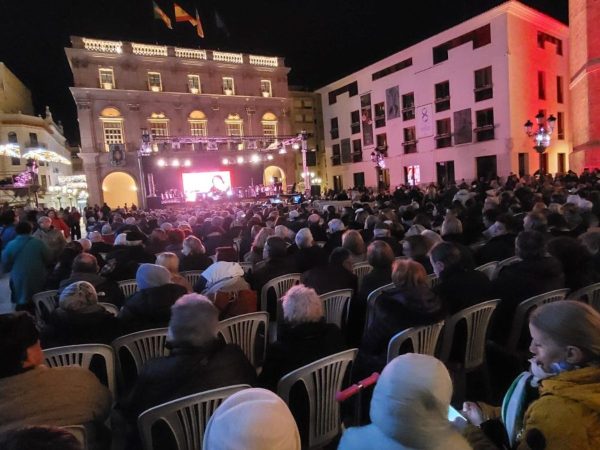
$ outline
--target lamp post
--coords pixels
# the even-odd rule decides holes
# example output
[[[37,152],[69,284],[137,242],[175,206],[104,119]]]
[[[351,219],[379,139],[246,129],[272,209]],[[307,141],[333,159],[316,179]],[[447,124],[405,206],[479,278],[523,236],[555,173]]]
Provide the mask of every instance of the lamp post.
[[[554,130],[554,127],[556,123],[556,119],[552,114],[546,119],[543,113],[539,112],[535,117],[536,123],[538,128],[535,132],[533,129],[533,124],[529,119],[524,125],[526,133],[528,137],[533,137],[535,144],[533,148],[539,155],[539,166],[540,178],[543,178],[543,155],[548,147],[550,146],[551,140],[551,135]]]
[[[385,167],[385,151],[387,150],[387,146],[382,148],[378,147],[371,153],[371,160],[375,165],[378,186],[377,184],[378,192],[379,192],[385,188],[383,177],[383,170]]]
[[[301,140],[302,163],[303,177],[304,184],[305,190],[304,194],[306,199],[309,199],[311,195],[310,177],[307,164],[308,139],[308,132],[303,130],[300,134]]]

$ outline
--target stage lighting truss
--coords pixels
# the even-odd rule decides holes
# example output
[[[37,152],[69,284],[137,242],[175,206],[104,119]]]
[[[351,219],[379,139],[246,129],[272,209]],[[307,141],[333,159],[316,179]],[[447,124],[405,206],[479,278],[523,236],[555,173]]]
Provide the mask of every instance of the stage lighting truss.
[[[229,150],[240,152],[232,156],[228,150],[228,155],[224,155],[222,162],[225,165],[266,162],[273,160],[275,154],[286,154],[288,148],[295,150],[302,149],[302,141],[308,138],[308,133],[301,133],[297,135],[267,136],[244,136],[240,137],[224,136],[151,136],[146,129],[142,131],[142,140],[139,152],[139,156],[149,156],[156,155],[166,158],[164,152],[181,151],[182,144],[200,144],[193,146],[193,153],[219,151],[221,146],[227,146]],[[162,167],[175,165],[167,159],[161,158],[157,164]]]

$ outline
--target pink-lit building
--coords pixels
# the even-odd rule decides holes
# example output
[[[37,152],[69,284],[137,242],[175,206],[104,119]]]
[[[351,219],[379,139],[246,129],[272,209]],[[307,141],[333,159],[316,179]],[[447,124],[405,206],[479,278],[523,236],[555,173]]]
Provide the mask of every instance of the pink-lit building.
[[[544,14],[515,1],[509,1],[499,6],[323,87],[317,91],[321,95],[328,162],[327,187],[339,189],[362,185],[378,186],[378,175],[371,154],[383,153],[384,166],[380,181],[391,187],[401,184],[458,181],[498,175],[505,178],[509,173],[532,174],[539,169],[539,156],[533,149],[534,141],[525,134],[523,124],[541,111],[558,119],[551,143],[542,160],[545,170],[554,173],[568,170],[572,145],[569,100],[569,30],[567,26]]]
[[[272,152],[272,160],[256,156],[257,147],[237,138],[254,136],[265,137],[265,143],[272,142],[272,137],[292,134],[289,116],[290,104],[287,79],[288,70],[282,58],[168,46],[72,37],[72,47],[65,49],[74,77],[74,86],[71,91],[76,103],[81,137],[81,156],[88,186],[90,204],[106,201],[112,206],[135,203],[144,205],[146,196],[173,188],[181,190],[181,174],[185,171],[229,170],[233,185],[270,184],[275,178],[285,186],[296,181],[295,154]],[[144,128],[155,138],[176,137],[231,137],[231,142],[210,146],[206,143],[159,144],[153,146],[157,153],[151,157],[138,158]],[[123,144],[125,160],[116,165],[110,151],[112,144]],[[147,175],[154,171],[154,180],[149,184]],[[158,158],[162,158],[160,168],[156,167]],[[242,157],[244,164],[236,164]]]

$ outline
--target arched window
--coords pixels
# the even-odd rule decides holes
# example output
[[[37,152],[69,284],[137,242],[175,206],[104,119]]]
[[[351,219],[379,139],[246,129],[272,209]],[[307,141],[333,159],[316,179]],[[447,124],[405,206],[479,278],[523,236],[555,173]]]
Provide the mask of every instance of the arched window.
[[[148,119],[149,127],[150,134],[154,137],[158,137],[169,136],[169,120],[163,112],[153,112]]]
[[[227,136],[238,137],[243,137],[243,121],[238,114],[229,114],[226,120],[225,120],[227,132]]]
[[[205,115],[202,111],[198,110],[194,110],[189,114],[188,119],[189,124],[190,128],[190,136],[207,136],[207,119]]]
[[[102,110],[100,120],[102,124],[105,151],[108,152],[111,144],[124,144],[124,121],[119,110],[113,107],[107,107]]]
[[[277,116],[270,112],[266,112],[262,117],[263,136],[270,138],[267,140],[271,141],[275,139],[278,133],[277,120]]]

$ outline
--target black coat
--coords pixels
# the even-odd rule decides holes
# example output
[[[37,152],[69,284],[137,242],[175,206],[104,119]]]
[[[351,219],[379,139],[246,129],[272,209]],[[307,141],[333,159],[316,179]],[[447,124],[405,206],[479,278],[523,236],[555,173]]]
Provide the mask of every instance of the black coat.
[[[506,234],[498,236],[492,238],[487,242],[477,251],[476,256],[477,264],[482,265],[494,261],[501,261],[515,255],[515,242],[516,236],[513,234]]]
[[[155,328],[167,327],[171,316],[171,307],[179,298],[187,293],[187,290],[182,286],[170,283],[157,287],[144,289],[136,292],[126,300],[124,305],[120,311],[118,318],[121,320],[123,327],[128,333]]]
[[[214,262],[205,254],[190,254],[188,255],[183,255],[180,259],[179,267],[179,271],[204,270]]]
[[[342,235],[345,231],[339,231],[332,233],[327,240],[327,242],[323,248],[328,255],[336,248],[342,246]]]
[[[309,287],[314,288],[318,295],[341,289],[353,289],[355,293],[357,289],[357,277],[351,272],[340,266],[327,265],[327,266],[314,268],[302,274],[302,283]]]
[[[275,390],[281,377],[294,370],[329,355],[345,350],[344,339],[340,330],[336,325],[328,324],[324,321],[318,322],[312,322],[292,325],[285,323],[279,328],[277,341],[270,345],[267,350],[267,356],[259,380],[260,385],[272,390]]]
[[[359,380],[370,375],[374,372],[380,372],[386,364],[388,343],[394,335],[410,327],[433,324],[444,319],[447,314],[440,298],[426,286],[412,288],[395,288],[385,292],[377,299],[370,317],[370,323],[364,334],[353,372],[353,379]]]
[[[325,251],[317,245],[311,246],[313,247],[299,249],[293,254],[292,258],[294,258],[297,267],[299,272],[304,272],[318,266],[323,266],[327,264],[327,255]]]
[[[492,285],[494,298],[502,299],[494,315],[492,331],[493,339],[500,343],[505,342],[511,327],[515,309],[522,301],[537,295],[565,287],[565,279],[560,262],[551,256],[539,259],[519,261],[503,268]]]
[[[141,246],[114,246],[113,251],[108,254],[106,258],[107,263],[112,259],[116,259],[116,266],[114,270],[105,276],[111,279],[117,281],[127,280],[135,278],[139,264],[148,263],[155,263],[156,257],[152,254],[146,252],[145,248]]]
[[[454,314],[463,309],[493,298],[491,282],[484,273],[475,270],[457,269],[447,269],[441,275],[441,280],[438,285],[434,287],[434,291],[442,300],[446,308],[450,314]]]

